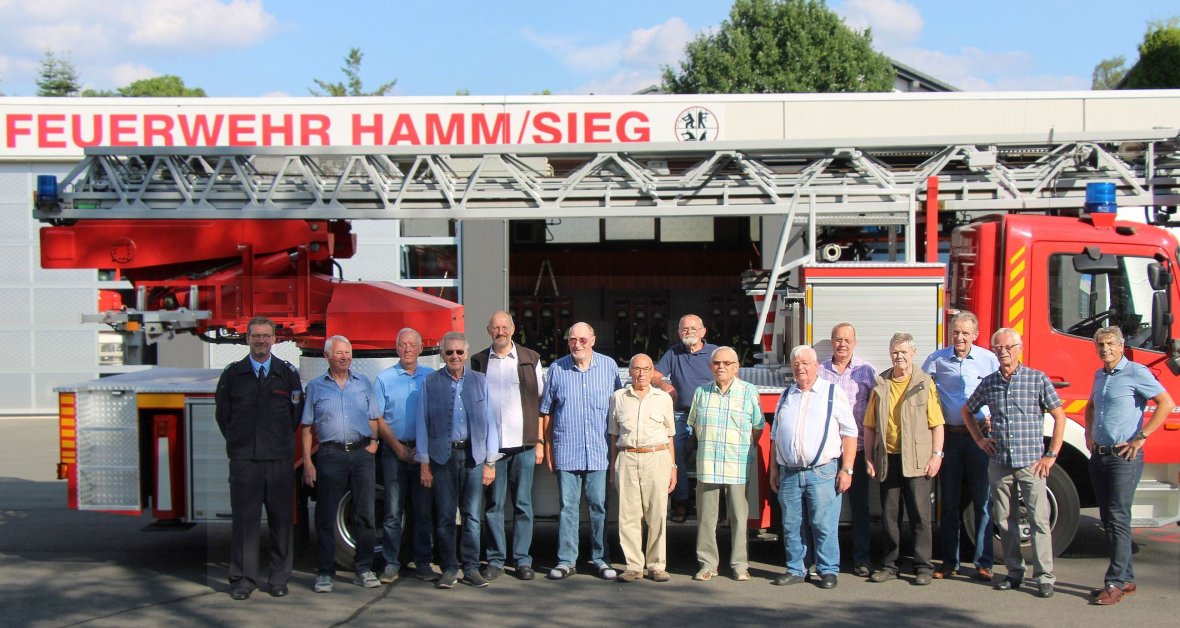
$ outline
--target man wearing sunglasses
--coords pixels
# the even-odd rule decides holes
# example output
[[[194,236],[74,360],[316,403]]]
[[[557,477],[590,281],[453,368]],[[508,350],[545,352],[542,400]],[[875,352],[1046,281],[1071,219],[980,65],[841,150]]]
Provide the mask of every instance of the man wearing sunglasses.
[[[999,370],[985,377],[963,407],[962,416],[974,442],[990,456],[989,475],[992,503],[992,521],[998,526],[1003,544],[1007,575],[993,586],[998,590],[1016,590],[1022,586],[1025,565],[1020,545],[1021,496],[1032,528],[1032,547],[1034,555],[1034,575],[1038,597],[1047,598],[1054,594],[1053,551],[1050,530],[1046,480],[1062,445],[1066,418],[1061,408],[1062,403],[1047,375],[1022,364],[1022,340],[1019,333],[1009,328],[1001,328],[992,335],[991,343],[1000,365]],[[991,431],[986,437],[973,418],[986,405],[991,412]],[[1043,413],[1050,413],[1054,421],[1053,433],[1047,449],[1043,441]]]
[[[494,482],[501,434],[488,409],[488,388],[484,374],[465,368],[468,346],[465,335],[459,332],[447,332],[440,343],[446,367],[427,376],[422,389],[421,412],[417,418],[416,441],[418,448],[415,458],[420,464],[420,481],[423,487],[434,489],[435,538],[442,574],[435,587],[442,589],[454,588],[460,567],[467,583],[476,588],[488,587],[488,582],[479,571],[480,538],[484,488]],[[456,505],[462,520],[462,539],[457,549],[456,544]]]
[[[540,410],[545,428],[545,460],[550,470],[557,474],[560,504],[558,562],[548,575],[548,579],[561,580],[573,575],[577,565],[581,499],[584,492],[589,507],[591,530],[591,558],[601,579],[614,580],[618,575],[609,562],[606,534],[606,485],[608,469],[607,415],[611,394],[622,387],[615,359],[594,351],[595,337],[593,328],[588,323],[578,322],[567,332],[570,354],[554,361],[546,374]]]

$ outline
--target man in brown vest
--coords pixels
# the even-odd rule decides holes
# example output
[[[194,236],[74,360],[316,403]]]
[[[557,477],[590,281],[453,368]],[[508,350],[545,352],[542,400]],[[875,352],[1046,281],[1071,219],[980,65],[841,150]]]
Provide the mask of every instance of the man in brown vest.
[[[512,491],[513,523],[512,553],[515,564],[515,576],[523,581],[535,578],[530,551],[533,528],[532,488],[535,466],[544,461],[544,441],[539,420],[539,401],[543,383],[540,359],[536,352],[512,342],[515,329],[513,319],[507,312],[497,311],[491,317],[487,329],[492,341],[491,347],[472,355],[470,360],[472,370],[486,374],[489,393],[489,407],[492,418],[499,427],[501,436],[500,458],[497,462],[495,479],[486,494],[487,564],[482,575],[489,581],[502,575],[508,551],[504,529],[504,504],[510,486]]]
[[[930,585],[933,572],[931,557],[932,544],[930,499],[932,480],[939,471],[943,455],[944,421],[934,382],[930,376],[914,367],[916,349],[912,334],[898,332],[890,340],[890,351],[893,367],[881,373],[870,397],[864,420],[864,433],[866,468],[869,475],[879,480],[886,539],[885,554],[882,567],[871,575],[871,582],[884,582],[897,576],[900,541],[899,514],[903,496],[914,539],[913,565],[916,573],[915,585]]]

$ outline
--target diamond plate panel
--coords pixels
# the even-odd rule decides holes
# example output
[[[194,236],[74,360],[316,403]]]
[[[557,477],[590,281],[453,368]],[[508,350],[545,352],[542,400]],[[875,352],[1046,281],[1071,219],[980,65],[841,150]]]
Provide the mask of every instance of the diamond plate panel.
[[[77,427],[79,431],[90,429],[118,428],[133,430],[137,428],[137,400],[135,392],[79,390],[76,394]]]
[[[122,469],[79,469],[77,473],[78,483],[78,505],[80,510],[136,510],[140,509],[138,468]]]
[[[32,374],[26,372],[22,373],[0,373],[0,410],[7,412],[25,412],[31,410],[33,398]],[[56,407],[56,399],[55,401],[52,407]]]
[[[0,288],[0,326],[27,327],[32,319],[32,314],[30,298],[30,290],[26,288]]]
[[[97,306],[97,293],[90,289],[35,287],[33,291],[33,321],[39,326],[52,325],[59,325],[65,327],[80,325],[81,321],[80,317],[83,312],[94,312]]]
[[[0,196],[0,220],[4,226],[3,235],[0,240],[32,244],[38,240],[38,233],[41,223],[33,219],[31,212],[31,191],[15,203],[13,197]]]
[[[26,163],[15,164],[7,163],[0,167],[0,202],[15,203],[19,198],[27,201],[31,198],[32,188],[34,179],[30,171],[30,165]]]
[[[138,464],[138,431],[120,428],[111,429],[78,429],[77,440],[78,467],[132,467]]]
[[[0,245],[0,283],[27,283],[31,281],[32,274],[31,269],[32,263],[30,246],[26,243],[8,244]]]
[[[89,366],[97,370],[98,335],[92,329],[75,329],[81,323],[75,323],[73,330],[39,331],[34,332],[33,367],[40,370],[65,369],[76,369]]]
[[[32,347],[32,332],[23,331],[6,331],[0,332],[0,347],[4,347],[10,355],[30,356]],[[0,361],[0,372],[17,372],[28,374],[28,363],[17,360]]]

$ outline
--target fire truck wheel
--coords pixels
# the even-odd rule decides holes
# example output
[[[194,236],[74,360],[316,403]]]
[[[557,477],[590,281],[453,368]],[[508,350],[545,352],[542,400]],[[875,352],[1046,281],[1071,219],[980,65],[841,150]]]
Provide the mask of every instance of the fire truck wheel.
[[[337,511],[333,526],[336,552],[335,556],[336,562],[342,570],[352,570],[354,566],[356,547],[356,541],[354,513],[354,500],[350,490],[342,498]],[[374,508],[376,531],[376,545],[374,549],[374,557],[377,561],[381,555],[381,540],[382,522],[384,511],[384,492],[382,484],[378,483],[375,488],[375,504]]]
[[[1053,466],[1047,481],[1047,490],[1050,512],[1053,552],[1055,556],[1061,555],[1073,541],[1078,527],[1080,514],[1080,501],[1075,485],[1061,464]],[[960,543],[966,545],[961,551],[963,555],[970,556],[973,550],[970,539],[974,539],[976,524],[972,504],[968,501],[963,504],[961,516],[964,533]],[[1022,504],[1020,525],[1021,543],[1027,558],[1031,558],[1031,529]],[[997,529],[993,528],[993,539],[997,564],[1001,560],[1002,548]]]

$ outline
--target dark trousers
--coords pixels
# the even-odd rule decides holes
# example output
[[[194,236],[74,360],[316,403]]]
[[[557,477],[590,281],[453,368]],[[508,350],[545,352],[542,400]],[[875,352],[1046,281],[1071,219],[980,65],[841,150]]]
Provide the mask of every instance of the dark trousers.
[[[868,476],[865,463],[865,454],[863,450],[858,450],[853,464],[853,481],[848,491],[850,500],[851,512],[851,522],[853,546],[853,557],[855,565],[869,565],[871,560],[870,546],[871,534],[871,518],[869,506],[869,489],[872,478]]]
[[[960,533],[962,504],[968,496],[973,505],[976,527],[974,543],[973,563],[978,567],[992,568],[994,564],[993,535],[990,513],[990,487],[988,477],[989,458],[985,452],[976,445],[968,433],[946,430],[944,445],[945,457],[938,476],[941,492],[941,527],[943,568],[957,568],[960,564]],[[963,496],[961,488],[965,476],[969,495]]]
[[[914,538],[914,548],[913,565],[916,572],[933,571],[931,560],[932,540],[931,523],[931,480],[923,476],[903,477],[901,454],[888,454],[888,473],[881,483],[880,489],[885,535],[883,567],[896,571],[900,550],[900,516],[903,499]]]
[[[265,506],[269,534],[269,585],[272,590],[286,585],[292,572],[293,556],[292,552],[294,507],[293,461],[289,459],[273,460],[254,460],[230,459],[229,474],[232,515],[232,535],[229,570],[229,581],[232,588],[250,590],[256,589],[259,566],[259,537],[262,510]]]
[[[400,569],[404,563],[400,555],[407,519],[412,520],[412,559],[419,570],[430,566],[433,551],[430,490],[420,486],[420,464],[414,461],[406,462],[399,460],[390,445],[383,443],[381,453],[384,488],[384,508],[382,553],[387,565]],[[407,500],[411,505],[407,515]]]
[[[319,553],[318,574],[335,574],[335,537],[334,524],[341,499],[351,487],[353,503],[354,524],[353,528],[356,542],[355,571],[360,574],[371,570],[375,543],[374,507],[375,503],[375,456],[362,448],[347,452],[341,449],[320,447],[315,456],[317,501],[315,515]]]
[[[1144,468],[1144,455],[1141,449],[1131,461],[1115,454],[1095,454],[1090,457],[1089,467],[1094,493],[1100,509],[1100,515],[1110,550],[1110,562],[1104,578],[1104,583],[1122,587],[1126,584],[1135,582],[1132,549],[1131,510],[1134,493]]]
[[[469,454],[461,450],[452,450],[452,455],[448,462],[441,464],[431,461],[430,466],[433,479],[435,527],[435,539],[439,552],[439,564],[443,572],[456,573],[460,567],[465,573],[479,568],[480,538],[484,488],[482,483],[483,465],[474,463]],[[456,508],[462,520],[462,541],[456,548]]]

